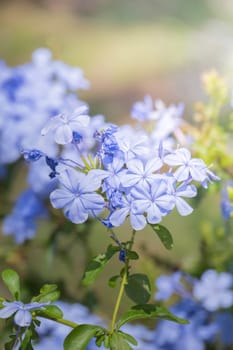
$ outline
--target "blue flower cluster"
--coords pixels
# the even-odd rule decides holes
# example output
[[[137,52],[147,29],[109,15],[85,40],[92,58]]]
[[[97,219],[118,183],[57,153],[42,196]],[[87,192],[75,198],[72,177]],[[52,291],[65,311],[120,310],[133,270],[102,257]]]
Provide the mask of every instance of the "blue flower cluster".
[[[29,165],[28,184],[30,189],[23,195],[24,201],[21,211],[18,201],[13,211],[5,220],[3,229],[5,234],[14,234],[17,243],[21,243],[35,234],[36,230],[35,219],[43,214],[42,205],[50,193],[50,200],[54,208],[62,208],[67,219],[77,224],[86,222],[89,217],[96,218],[108,227],[121,226],[128,217],[133,230],[141,230],[148,224],[157,224],[176,207],[180,215],[189,215],[193,210],[185,199],[197,196],[197,186],[207,187],[208,183],[219,179],[208,167],[202,159],[193,158],[189,149],[184,147],[187,136],[182,133],[182,121],[183,105],[171,105],[167,107],[159,100],[153,102],[150,96],[146,96],[144,101],[135,103],[131,110],[132,118],[138,121],[137,126],[125,125],[117,126],[106,122],[104,117],[100,115],[90,117],[87,104],[79,100],[73,90],[88,87],[88,83],[79,68],[72,68],[61,62],[52,60],[50,51],[40,48],[32,54],[32,62],[15,68],[9,68],[2,63],[4,73],[0,82],[0,96],[3,112],[0,122],[0,131],[2,142],[0,146],[0,163],[4,166],[18,159],[21,151]],[[16,219],[21,225],[15,225]],[[35,209],[31,204],[34,200]]]
[[[0,100],[1,104],[0,125],[0,178],[7,177],[8,171],[8,165],[17,161],[21,156],[21,150],[26,149],[37,148],[43,151],[49,152],[51,158],[55,157],[58,153],[58,147],[52,139],[42,137],[40,133],[43,127],[50,119],[54,115],[61,112],[71,112],[84,103],[79,100],[77,93],[77,89],[87,89],[90,83],[84,78],[82,70],[76,67],[71,67],[60,61],[53,60],[51,52],[47,49],[37,49],[32,55],[31,62],[13,68],[9,67],[1,60],[0,65],[1,72],[0,79]],[[5,234],[13,234],[17,243],[21,243],[27,239],[34,237],[36,230],[36,218],[45,215],[44,202],[55,185],[55,181],[51,181],[48,175],[54,174],[50,163],[50,168],[42,160],[36,163],[29,164],[28,179],[28,190],[20,195],[12,212],[5,220],[3,230]],[[34,154],[34,160],[38,160],[41,156]]]
[[[84,223],[89,217],[100,218],[104,224],[110,227],[122,225],[128,216],[133,230],[141,230],[148,224],[157,224],[176,207],[180,215],[189,215],[193,210],[183,198],[188,198],[196,196],[197,190],[194,183],[200,183],[203,187],[207,187],[208,182],[219,179],[201,159],[192,158],[190,151],[186,147],[176,148],[170,145],[171,130],[169,125],[169,136],[161,139],[154,136],[160,127],[159,123],[154,123],[154,130],[150,133],[146,132],[145,128],[134,128],[128,125],[121,126],[107,125],[102,119],[102,125],[96,125],[96,117],[90,118],[87,114],[86,106],[81,106],[70,114],[63,113],[51,118],[47,124],[42,130],[43,135],[52,132],[54,141],[60,145],[64,146],[60,159],[56,159],[56,170],[54,166],[53,173],[57,176],[60,188],[54,190],[50,195],[51,204],[56,208],[63,208],[65,216],[73,223]],[[30,151],[26,150],[24,154],[26,159],[30,160],[29,154],[32,153],[31,161],[37,161],[39,150]],[[163,108],[159,116],[160,120],[167,117],[170,112]],[[173,106],[172,112],[176,116],[177,112]]]
[[[183,325],[177,324],[167,321],[160,321],[154,334],[154,340],[157,350],[204,350],[208,344],[219,344],[220,348],[224,348],[233,345],[233,335],[231,330],[233,325],[233,316],[227,309],[233,306],[233,276],[229,273],[223,272],[219,273],[214,270],[206,270],[202,275],[200,279],[192,278],[188,275],[182,275],[179,271],[170,276],[161,276],[156,280],[157,291],[155,295],[155,300],[166,300],[175,295],[179,300],[170,308],[172,312],[181,317],[188,319],[190,323],[189,325]]]

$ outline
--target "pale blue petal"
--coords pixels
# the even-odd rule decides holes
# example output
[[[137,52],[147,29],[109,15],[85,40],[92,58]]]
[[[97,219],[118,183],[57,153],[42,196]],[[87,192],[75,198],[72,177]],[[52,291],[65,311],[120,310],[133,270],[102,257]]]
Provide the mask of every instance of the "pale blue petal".
[[[74,196],[72,193],[62,189],[55,189],[50,195],[50,199],[51,203],[54,208],[62,208],[72,202],[74,198]]]
[[[62,125],[56,128],[55,134],[55,138],[54,138],[56,143],[63,145],[67,144],[72,142],[73,138],[73,134],[71,129],[69,125],[65,124]]]
[[[82,223],[86,221],[88,217],[88,214],[85,208],[84,209],[79,199],[77,198],[76,198],[69,204],[64,208],[64,212],[66,217],[72,222],[78,224],[78,223]]]
[[[86,193],[80,196],[80,201],[81,201],[84,208],[88,210],[103,210],[105,205],[105,203],[104,198],[100,195],[94,192],[92,193]]]
[[[139,231],[137,230],[142,230],[146,225],[147,224],[146,219],[143,214],[142,216],[141,214],[135,215],[135,214],[131,212],[130,215],[130,222],[133,229]]]
[[[179,182],[187,180],[189,178],[189,174],[190,170],[187,166],[182,166],[180,167],[175,171],[174,176]]]
[[[4,319],[9,317],[15,313],[18,309],[24,305],[20,302],[4,302],[3,304],[5,307],[1,309],[0,310],[0,318],[2,318]]]
[[[155,224],[161,221],[162,217],[161,211],[159,209],[156,205],[151,205],[149,209],[147,211],[147,221],[152,224]]]
[[[109,220],[112,225],[117,227],[123,224],[129,212],[129,208],[126,208],[126,207],[117,210],[110,215]]]
[[[22,309],[20,310],[18,310],[14,317],[14,319],[15,323],[21,327],[26,327],[30,325],[32,320],[32,316],[30,312],[26,310]]]
[[[83,182],[85,178],[85,174],[82,173],[75,170],[76,169],[69,168],[62,172],[61,173],[59,176],[59,180],[62,185],[68,190],[73,193],[77,193],[81,183]]]
[[[176,200],[176,207],[180,215],[185,216],[186,216],[192,213],[193,211],[193,209],[186,201],[179,197],[177,197]]]

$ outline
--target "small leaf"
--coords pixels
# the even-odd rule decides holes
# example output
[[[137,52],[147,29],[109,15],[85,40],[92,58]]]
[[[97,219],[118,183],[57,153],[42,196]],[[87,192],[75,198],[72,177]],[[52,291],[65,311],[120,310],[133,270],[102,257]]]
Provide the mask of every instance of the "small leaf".
[[[129,342],[134,345],[136,346],[138,343],[136,339],[129,334],[121,331],[118,331],[118,335],[119,334]]]
[[[7,269],[2,272],[2,278],[4,282],[8,288],[13,297],[17,300],[21,299],[20,298],[20,279],[18,273],[11,269]]]
[[[57,289],[57,285],[53,284],[46,284],[40,289],[40,293],[39,295],[32,298],[32,301],[41,302],[48,302],[48,301],[52,302],[56,301],[59,297],[60,296],[60,292]]]
[[[161,306],[157,306],[153,304],[146,304],[142,305],[136,305],[126,312],[121,316],[118,322],[118,328],[119,328],[124,324],[130,321],[139,319],[158,318],[175,322],[181,324],[186,324],[190,323],[186,320],[178,317],[173,314],[165,308]]]
[[[116,276],[112,276],[109,280],[108,283],[109,287],[114,288],[116,284],[118,279],[119,279],[120,276],[118,275],[114,275]]]
[[[44,306],[43,310],[38,310],[37,315],[39,315],[55,319],[59,319],[63,317],[63,313],[61,309],[55,305],[47,305],[49,306]]]
[[[165,227],[159,224],[153,225],[151,224],[152,229],[154,230],[159,237],[161,241],[165,247],[165,248],[169,250],[173,248],[173,239],[171,234],[169,230]]]
[[[113,332],[110,338],[110,349],[113,350],[132,350],[132,349],[128,343],[124,338],[118,331],[114,331],[116,332]]]
[[[126,255],[129,260],[138,260],[139,258],[139,254],[138,256],[137,252],[133,251],[127,251],[127,254]]]
[[[143,274],[133,274],[128,277],[127,284],[125,287],[125,291],[128,297],[135,302],[139,304],[142,304],[147,303],[150,298],[151,293],[151,289],[149,280],[147,276]]]
[[[97,278],[99,274],[112,257],[113,255],[119,251],[119,248],[114,246],[110,245],[107,249],[106,253],[102,254],[100,254],[92,259],[88,265],[83,277],[82,282],[84,286],[88,286],[94,283]]]
[[[102,327],[94,325],[83,324],[79,326],[78,326],[71,331],[65,339],[64,344],[64,350],[86,350],[87,346],[91,340],[96,334],[97,332],[101,330],[105,331]]]

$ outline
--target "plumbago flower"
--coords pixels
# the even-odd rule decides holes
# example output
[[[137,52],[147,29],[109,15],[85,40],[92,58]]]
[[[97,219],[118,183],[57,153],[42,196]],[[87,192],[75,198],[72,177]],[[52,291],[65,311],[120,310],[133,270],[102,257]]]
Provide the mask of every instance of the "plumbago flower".
[[[83,223],[90,217],[100,217],[101,222],[109,227],[120,226],[129,216],[131,225],[134,230],[141,230],[148,224],[153,225],[158,223],[176,207],[180,215],[188,215],[194,210],[183,198],[191,198],[197,195],[197,190],[193,182],[198,183],[205,187],[207,182],[218,179],[208,168],[202,159],[192,158],[189,150],[185,148],[167,151],[161,142],[156,146],[150,136],[142,132],[142,137],[140,141],[133,141],[131,128],[119,127],[111,124],[104,129],[97,130],[93,133],[93,137],[96,142],[89,152],[86,147],[81,146],[86,143],[87,130],[92,126],[92,118],[86,115],[87,111],[84,106],[70,115],[54,117],[42,131],[45,136],[49,130],[55,130],[55,140],[59,143],[73,145],[73,157],[68,158],[51,158],[47,155],[37,150],[27,150],[23,152],[26,160],[35,162],[43,156],[51,170],[50,178],[56,177],[61,188],[54,191],[50,194],[51,203],[56,208],[63,208],[66,217],[74,223]],[[73,136],[75,132],[81,132],[81,136],[76,143]],[[75,153],[79,156],[80,160],[77,164]],[[102,215],[107,213],[107,217]]]
[[[32,316],[31,312],[42,308],[50,304],[50,302],[42,303],[37,302],[33,302],[28,304],[24,304],[20,301],[16,301],[8,302],[5,301],[1,303],[3,307],[4,308],[0,309],[0,318],[4,319],[8,318],[13,315],[14,315],[14,320],[15,324],[21,327],[29,327],[32,321]]]

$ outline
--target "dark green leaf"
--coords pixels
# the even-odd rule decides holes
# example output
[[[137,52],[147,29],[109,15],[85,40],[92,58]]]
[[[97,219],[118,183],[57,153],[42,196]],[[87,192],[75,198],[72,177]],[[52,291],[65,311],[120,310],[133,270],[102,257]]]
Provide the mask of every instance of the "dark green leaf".
[[[110,337],[110,349],[113,350],[132,350],[132,349],[128,343],[124,338],[119,332],[115,331]]]
[[[151,293],[151,289],[149,280],[147,276],[143,274],[133,274],[128,277],[127,284],[125,287],[125,291],[128,297],[135,302],[141,304],[147,303],[150,298]]]
[[[135,260],[139,259],[139,254],[138,256],[137,252],[133,251],[127,251],[127,254],[126,255],[129,260]]]
[[[138,319],[157,318],[163,319],[171,321],[182,324],[186,324],[190,323],[186,320],[178,317],[173,314],[165,308],[161,306],[157,306],[152,304],[146,304],[142,305],[136,305],[126,312],[121,316],[119,321],[118,322],[118,328],[119,328],[124,324],[130,321]]]
[[[113,255],[119,251],[119,248],[114,246],[110,245],[107,249],[106,253],[102,254],[100,254],[91,260],[89,264],[88,265],[83,277],[82,282],[84,286],[88,286],[94,283],[98,276],[100,272],[101,272],[112,257]]]
[[[20,279],[18,273],[11,269],[7,269],[2,272],[2,278],[4,282],[8,288],[13,297],[17,300],[21,299],[20,298]]]
[[[55,305],[47,305],[49,306],[45,306],[43,310],[38,310],[37,315],[39,315],[55,319],[59,319],[63,317],[63,313],[62,310]]]
[[[109,279],[108,284],[111,288],[114,288],[116,284],[116,283],[120,276],[118,275],[114,275],[116,276],[113,276]]]
[[[171,249],[173,248],[173,239],[171,234],[169,230],[165,227],[159,224],[153,225],[151,224],[152,229],[154,230],[159,237],[161,241],[165,247],[165,248],[170,250]]]
[[[103,332],[105,331],[102,327],[94,325],[91,325],[83,324],[79,326],[78,326],[71,331],[65,339],[64,344],[64,350],[86,350],[87,346],[90,341],[99,331],[103,330]]]

